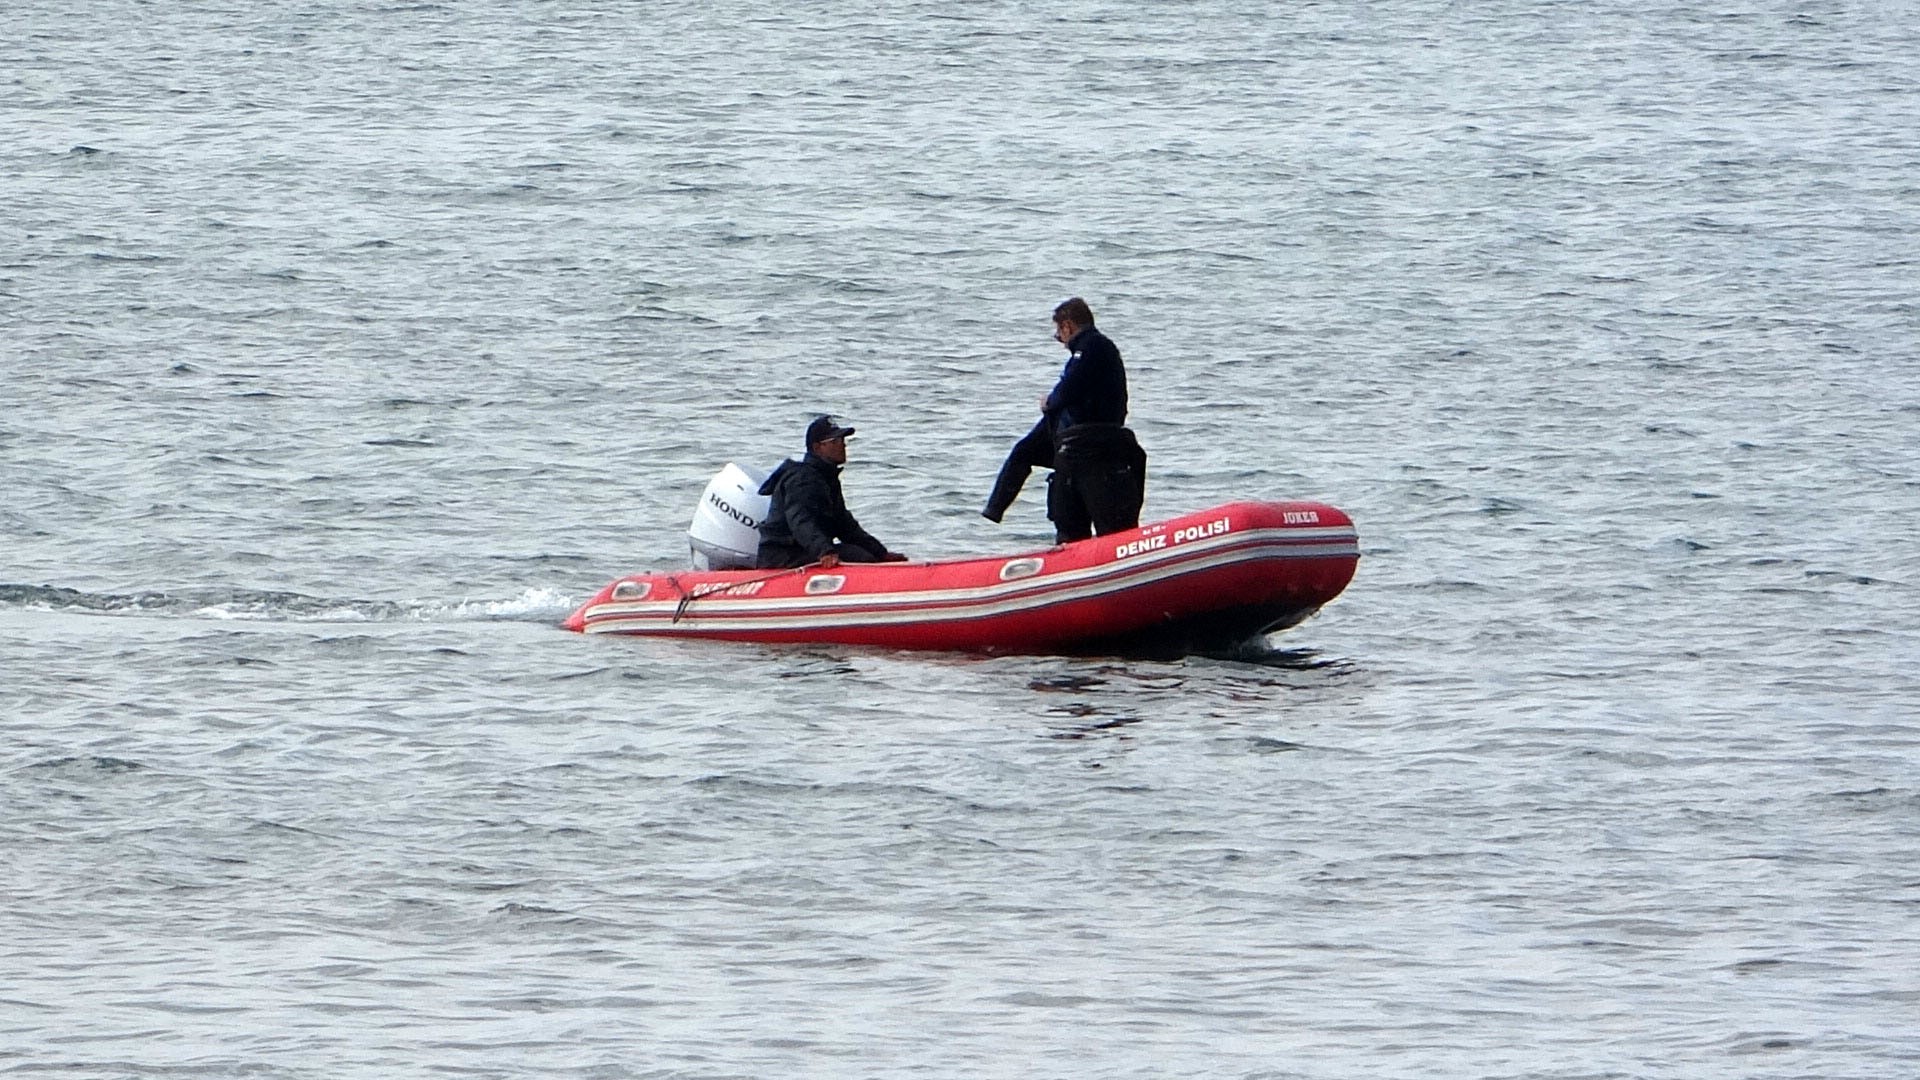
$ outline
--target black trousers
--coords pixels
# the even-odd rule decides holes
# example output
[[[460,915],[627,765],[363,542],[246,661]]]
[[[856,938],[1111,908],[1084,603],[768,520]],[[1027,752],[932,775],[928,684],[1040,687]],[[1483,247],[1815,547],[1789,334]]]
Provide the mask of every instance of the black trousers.
[[[1054,464],[1053,431],[1044,416],[1026,436],[1022,437],[1012,448],[999,473],[982,515],[992,521],[1000,522],[1026,482],[1035,467],[1052,468]]]
[[[840,561],[847,563],[875,563],[883,561],[881,555],[862,545],[851,542],[839,542],[834,547],[834,553],[838,555]]]
[[[773,544],[763,542],[758,549],[755,566],[759,569],[780,569],[795,568],[811,564],[815,559],[802,548],[793,544]],[[846,563],[876,563],[882,561],[881,555],[859,544],[849,542],[835,543],[830,552]]]
[[[1137,527],[1144,498],[1146,456],[1131,431],[1119,424],[1081,424],[1063,431],[1054,452],[1054,471],[1049,483],[1048,512],[1056,528],[1056,542],[1064,543]]]

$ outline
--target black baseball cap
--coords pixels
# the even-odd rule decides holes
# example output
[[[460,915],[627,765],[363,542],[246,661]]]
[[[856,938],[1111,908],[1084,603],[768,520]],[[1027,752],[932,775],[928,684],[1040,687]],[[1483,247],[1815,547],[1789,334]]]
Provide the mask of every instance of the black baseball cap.
[[[839,437],[852,436],[855,432],[855,428],[840,426],[831,415],[819,415],[809,425],[806,432],[806,445],[810,447],[817,443]]]

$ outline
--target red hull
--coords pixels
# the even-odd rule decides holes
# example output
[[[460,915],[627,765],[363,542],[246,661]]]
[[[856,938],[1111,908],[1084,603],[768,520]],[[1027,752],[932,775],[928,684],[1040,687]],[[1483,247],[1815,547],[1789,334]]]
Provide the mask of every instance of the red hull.
[[[1011,653],[1116,651],[1181,652],[1223,648],[1299,621],[1339,594],[1351,580],[1358,558],[1358,540],[1349,516],[1325,504],[1239,502],[1123,532],[1013,556],[793,569],[637,574],[612,582],[562,624],[573,631],[793,643],[828,643],[910,649]]]

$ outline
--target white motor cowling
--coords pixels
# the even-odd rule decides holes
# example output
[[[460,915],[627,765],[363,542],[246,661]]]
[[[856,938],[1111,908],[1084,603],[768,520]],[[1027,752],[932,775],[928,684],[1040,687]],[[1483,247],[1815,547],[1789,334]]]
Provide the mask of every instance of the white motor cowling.
[[[710,481],[700,499],[688,531],[693,567],[698,570],[744,569],[754,567],[759,543],[758,526],[768,512],[770,497],[757,494],[764,479],[731,462]]]

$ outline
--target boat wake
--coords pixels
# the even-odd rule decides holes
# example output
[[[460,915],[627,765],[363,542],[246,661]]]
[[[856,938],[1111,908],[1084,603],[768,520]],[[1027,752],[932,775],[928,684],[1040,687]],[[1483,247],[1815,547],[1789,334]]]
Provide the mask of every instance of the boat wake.
[[[121,593],[95,593],[54,586],[0,584],[0,610],[48,611],[151,618],[182,618],[265,622],[362,623],[525,622],[556,623],[577,605],[578,597],[554,589],[530,588],[515,597],[500,599],[477,598],[387,601],[322,597],[291,592],[234,588],[207,588]]]

